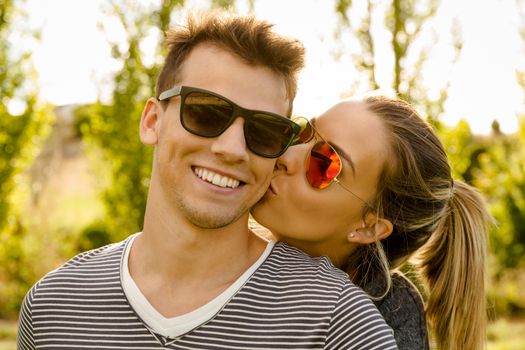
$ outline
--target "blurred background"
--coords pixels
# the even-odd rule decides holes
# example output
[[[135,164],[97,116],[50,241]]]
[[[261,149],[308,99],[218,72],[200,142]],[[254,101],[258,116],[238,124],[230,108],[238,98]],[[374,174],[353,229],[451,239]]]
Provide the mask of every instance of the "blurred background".
[[[317,115],[339,99],[375,90],[398,95],[414,104],[438,131],[446,147],[456,178],[466,181],[482,191],[497,222],[490,235],[488,310],[490,320],[489,349],[510,350],[525,349],[525,131],[525,0],[256,0],[0,0],[0,349],[14,349],[18,309],[27,289],[46,273],[79,252],[121,239],[141,229],[151,163],[152,150],[143,146],[138,139],[138,124],[144,103],[152,95],[164,51],[162,44],[163,31],[182,22],[188,9],[228,8],[239,13],[253,13],[276,24],[276,31],[301,39],[307,48],[307,66],[301,75],[294,113],[310,117]]]

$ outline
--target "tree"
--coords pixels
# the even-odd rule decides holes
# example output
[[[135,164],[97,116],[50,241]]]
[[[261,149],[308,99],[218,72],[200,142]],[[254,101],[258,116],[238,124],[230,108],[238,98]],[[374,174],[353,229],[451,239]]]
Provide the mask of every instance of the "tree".
[[[352,57],[359,71],[365,75],[365,90],[381,87],[376,75],[379,62],[377,48],[384,43],[374,36],[374,24],[381,20],[390,34],[388,43],[393,60],[391,70],[392,88],[399,97],[413,104],[427,120],[435,127],[443,142],[452,164],[454,177],[471,183],[474,179],[472,173],[479,165],[479,158],[487,147],[473,136],[467,123],[463,121],[453,128],[447,128],[438,120],[444,111],[444,106],[448,96],[449,80],[445,80],[436,96],[432,99],[428,89],[423,83],[423,78],[433,44],[422,45],[425,26],[433,19],[439,8],[440,0],[417,1],[413,0],[392,0],[383,8],[379,8],[386,3],[373,0],[367,0],[360,20],[354,20],[352,25],[350,19],[354,5],[351,0],[337,0],[336,11],[342,17],[338,35],[349,29],[356,35],[361,51]],[[450,65],[454,65],[459,58],[462,50],[461,30],[457,21],[453,20],[450,27],[451,53]],[[430,37],[436,39],[437,33]]]
[[[479,186],[490,195],[493,212],[498,222],[498,227],[492,236],[493,250],[502,268],[513,268],[518,267],[525,268],[523,257],[525,253],[525,152],[525,116],[521,116],[518,134],[506,136],[500,132],[496,134],[490,151],[486,154],[481,165],[484,176],[478,178]],[[525,4],[522,2],[517,8],[521,21],[519,33],[525,48]],[[525,95],[525,70],[516,70],[517,83],[522,87]]]
[[[427,0],[423,2],[412,0],[392,0],[385,10],[380,8],[384,3],[380,3],[375,0],[367,0],[364,12],[359,20],[355,20],[355,26],[350,19],[354,4],[349,0],[337,0],[336,5],[336,12],[340,15],[341,23],[337,33],[337,37],[349,30],[356,38],[361,50],[352,57],[358,70],[365,75],[365,90],[374,90],[382,87],[377,78],[378,64],[378,55],[383,53],[377,53],[377,47],[382,44],[374,35],[373,25],[381,19],[390,35],[390,50],[393,58],[392,71],[392,89],[402,98],[414,104],[428,117],[430,122],[439,127],[438,117],[442,114],[447,97],[448,81],[446,81],[435,99],[431,99],[427,90],[423,83],[422,77],[433,45],[421,45],[421,39],[424,27],[435,15],[439,7],[440,0]],[[451,29],[452,43],[454,54],[451,60],[451,64],[455,63],[459,57],[462,47],[458,23],[454,21]]]
[[[141,46],[152,32],[163,33],[167,30],[173,9],[183,4],[183,0],[178,1],[164,0],[155,8],[145,8],[133,0],[111,1],[107,12],[119,21],[126,34],[126,42],[111,42],[113,57],[122,64],[122,68],[114,77],[114,88],[110,104],[105,106],[100,102],[91,106],[83,106],[76,111],[76,115],[80,121],[80,129],[89,145],[98,149],[105,159],[104,166],[109,169],[100,169],[100,175],[107,186],[103,195],[106,211],[105,225],[111,240],[119,240],[133,232],[139,231],[142,226],[152,159],[152,150],[141,143],[138,136],[138,126],[145,101],[154,94],[155,80],[159,70],[158,59],[162,50],[159,46],[154,54],[156,63],[149,65],[145,63],[145,53]]]
[[[16,53],[11,44],[11,38],[14,34],[13,23],[23,23],[20,3],[13,0],[4,0],[0,5],[0,287],[0,316],[8,316],[15,313],[33,277],[29,267],[20,267],[25,259],[24,240],[26,231],[23,213],[20,209],[24,201],[24,190],[29,190],[22,178],[23,172],[32,159],[35,152],[45,134],[45,127],[49,125],[50,115],[47,110],[38,104],[37,93],[32,87],[37,86],[30,80],[35,78],[28,52]],[[20,105],[19,111],[11,112],[11,105]],[[15,34],[29,35],[23,32]]]

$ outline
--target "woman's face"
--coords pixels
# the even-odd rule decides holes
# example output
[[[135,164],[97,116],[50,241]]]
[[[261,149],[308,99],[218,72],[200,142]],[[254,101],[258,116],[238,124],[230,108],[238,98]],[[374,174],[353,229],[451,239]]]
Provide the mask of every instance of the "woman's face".
[[[329,255],[336,266],[341,265],[346,257],[355,249],[355,244],[350,243],[347,239],[348,234],[364,225],[362,214],[365,205],[362,200],[351,194],[335,182],[321,190],[310,187],[305,175],[305,162],[313,144],[320,140],[318,136],[308,144],[294,146],[278,159],[271,185],[265,195],[252,210],[252,214],[259,223],[271,230],[277,239],[293,245],[314,256]],[[364,104],[359,102],[343,102],[334,106],[314,121],[316,129],[323,138],[337,150],[342,160],[342,170],[338,177],[345,187],[366,201],[371,202],[374,196],[380,171],[387,158],[388,150],[385,130],[379,117],[366,109]]]

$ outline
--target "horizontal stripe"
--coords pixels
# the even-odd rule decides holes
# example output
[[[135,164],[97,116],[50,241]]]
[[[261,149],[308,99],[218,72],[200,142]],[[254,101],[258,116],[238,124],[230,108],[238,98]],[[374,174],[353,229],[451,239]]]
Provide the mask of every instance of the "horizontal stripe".
[[[362,291],[349,282],[346,274],[334,268],[327,258],[311,259],[297,249],[278,243],[266,260],[218,314],[191,331],[175,339],[167,338],[154,333],[137,315],[131,307],[122,289],[120,280],[121,258],[127,241],[81,254],[47,275],[26,294],[20,316],[17,349],[244,349],[396,349],[393,336],[376,309]]]

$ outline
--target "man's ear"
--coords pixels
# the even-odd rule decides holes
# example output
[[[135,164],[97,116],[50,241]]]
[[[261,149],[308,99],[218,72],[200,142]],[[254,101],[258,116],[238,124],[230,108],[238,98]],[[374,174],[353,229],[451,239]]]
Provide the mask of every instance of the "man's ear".
[[[157,99],[153,98],[147,99],[147,101],[141,116],[140,125],[140,138],[142,143],[146,145],[156,145],[158,141],[160,129],[160,124],[161,122],[159,113],[161,108],[160,103]]]
[[[393,231],[393,225],[390,220],[382,218],[377,218],[375,217],[368,220],[369,224],[364,224],[363,227],[359,228],[350,233],[347,237],[348,241],[352,243],[365,244],[370,244],[378,240],[382,240],[388,237]]]

